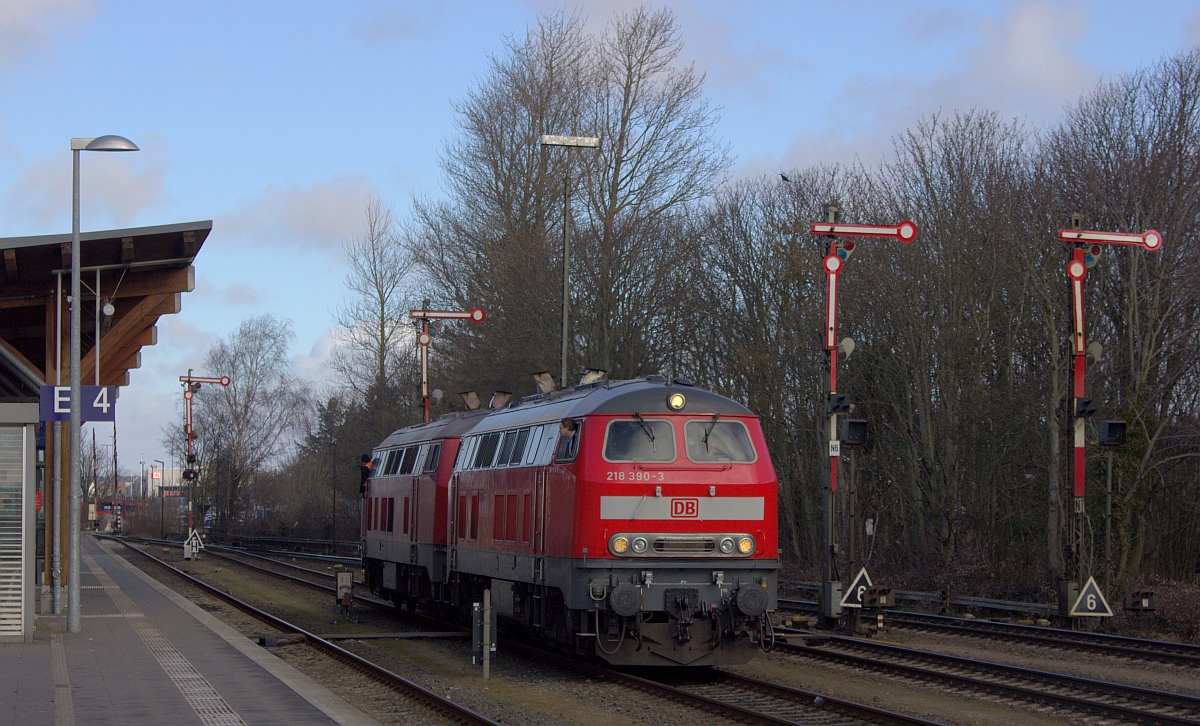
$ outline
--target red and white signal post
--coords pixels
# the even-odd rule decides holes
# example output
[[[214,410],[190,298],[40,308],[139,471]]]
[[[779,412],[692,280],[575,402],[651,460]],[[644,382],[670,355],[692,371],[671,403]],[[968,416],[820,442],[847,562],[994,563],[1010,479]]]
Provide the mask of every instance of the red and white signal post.
[[[1121,245],[1141,247],[1152,252],[1162,249],[1163,237],[1157,230],[1148,230],[1142,233],[1127,233],[1085,230],[1080,229],[1080,215],[1074,215],[1072,219],[1073,229],[1059,229],[1058,240],[1074,245],[1066,270],[1071,286],[1073,330],[1072,338],[1074,407],[1072,411],[1074,452],[1073,467],[1073,486],[1074,504],[1070,527],[1071,555],[1069,578],[1076,578],[1067,582],[1067,591],[1059,601],[1067,604],[1075,599],[1069,595],[1082,579],[1083,525],[1085,506],[1085,444],[1084,429],[1085,419],[1097,413],[1092,400],[1086,396],[1085,379],[1087,346],[1084,328],[1084,283],[1088,269],[1103,251],[1100,245]]]
[[[838,220],[839,208],[831,204],[827,209],[827,221],[811,223],[811,234],[829,237],[828,252],[822,263],[827,279],[827,291],[823,340],[828,356],[829,381],[827,414],[828,422],[828,449],[826,463],[823,468],[825,476],[823,554],[823,580],[821,590],[820,616],[825,622],[839,614],[840,582],[833,582],[834,514],[834,498],[837,488],[837,463],[841,453],[837,421],[837,413],[848,412],[850,403],[848,396],[837,394],[837,362],[839,343],[837,336],[837,313],[838,277],[846,258],[854,246],[853,240],[839,238],[857,237],[894,238],[906,244],[915,240],[918,232],[916,225],[907,219],[896,225],[845,224]]]
[[[429,328],[431,320],[469,320],[476,323],[481,322],[485,319],[486,315],[482,308],[477,307],[469,311],[452,311],[410,310],[410,319],[421,320],[421,328],[417,337],[421,374],[421,393],[423,404],[425,422],[429,422],[428,356],[429,345],[432,341],[432,334]]]
[[[227,376],[215,377],[203,377],[193,376],[190,368],[188,374],[179,378],[180,382],[184,384],[185,432],[187,445],[186,458],[186,467],[183,473],[183,477],[188,483],[189,490],[188,499],[188,536],[185,542],[185,554],[191,542],[200,540],[195,533],[193,518],[193,484],[197,478],[198,473],[195,467],[196,459],[193,448],[193,431],[192,400],[202,384],[220,385],[226,388],[231,382],[231,378]]]

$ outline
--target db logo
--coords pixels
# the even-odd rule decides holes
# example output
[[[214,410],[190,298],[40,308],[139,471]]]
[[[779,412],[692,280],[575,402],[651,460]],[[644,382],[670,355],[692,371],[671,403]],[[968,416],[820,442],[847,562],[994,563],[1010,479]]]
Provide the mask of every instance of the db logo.
[[[677,499],[671,499],[671,518],[698,518],[699,500],[694,498],[686,499]]]

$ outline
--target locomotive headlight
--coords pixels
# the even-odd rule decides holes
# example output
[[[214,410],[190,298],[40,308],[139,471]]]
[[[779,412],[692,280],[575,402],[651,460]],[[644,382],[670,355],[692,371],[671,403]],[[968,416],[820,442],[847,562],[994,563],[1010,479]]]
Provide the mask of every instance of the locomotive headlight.
[[[682,409],[686,402],[685,396],[680,393],[672,393],[668,398],[668,404],[671,409],[677,411]]]
[[[629,541],[626,537],[622,537],[613,538],[611,545],[612,550],[614,554],[624,554],[628,549],[629,545]]]
[[[755,548],[755,543],[752,537],[746,536],[738,540],[738,549],[741,554],[746,555],[751,554]]]
[[[648,544],[646,539],[642,537],[638,537],[633,540],[632,545],[633,552],[640,555],[646,551]]]
[[[731,554],[734,550],[734,543],[733,539],[728,537],[721,540],[719,544],[719,549],[722,554]]]

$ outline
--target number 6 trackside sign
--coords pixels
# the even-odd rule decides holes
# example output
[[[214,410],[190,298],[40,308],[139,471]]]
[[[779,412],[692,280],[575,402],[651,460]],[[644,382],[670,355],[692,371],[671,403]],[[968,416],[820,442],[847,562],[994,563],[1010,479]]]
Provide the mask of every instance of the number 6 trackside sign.
[[[81,421],[115,421],[116,386],[81,386]],[[68,421],[70,417],[70,386],[42,386],[40,390],[40,421]]]

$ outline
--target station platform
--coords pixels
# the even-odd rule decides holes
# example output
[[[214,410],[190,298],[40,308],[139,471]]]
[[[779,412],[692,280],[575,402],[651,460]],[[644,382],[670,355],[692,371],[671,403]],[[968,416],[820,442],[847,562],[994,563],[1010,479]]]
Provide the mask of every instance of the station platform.
[[[122,545],[81,537],[81,633],[67,633],[66,615],[37,615],[33,643],[0,643],[0,726],[99,724],[195,724],[214,725],[237,724],[343,724],[367,726],[378,723],[320,685],[113,553]]]

